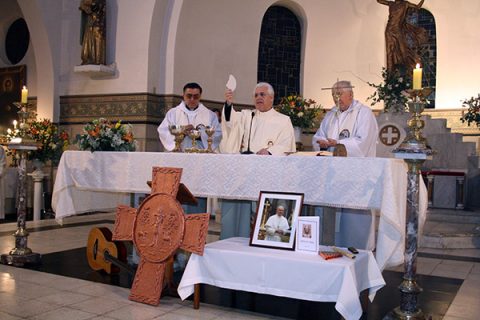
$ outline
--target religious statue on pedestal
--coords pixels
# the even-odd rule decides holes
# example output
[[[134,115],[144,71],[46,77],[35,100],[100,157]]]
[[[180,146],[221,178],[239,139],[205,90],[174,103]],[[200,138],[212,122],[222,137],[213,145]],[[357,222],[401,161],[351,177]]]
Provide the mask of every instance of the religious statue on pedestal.
[[[82,48],[81,55],[82,65],[92,64],[97,65],[105,65],[106,39],[106,0],[81,0],[79,9],[82,11],[81,36],[81,42]]]
[[[377,0],[378,3],[389,7],[389,16],[387,25],[385,31],[386,48],[387,58],[387,70],[392,71],[400,66],[406,67],[407,71],[413,69],[418,60],[417,48],[421,45],[426,42],[428,37],[425,29],[411,24],[406,20],[410,10],[419,10],[425,1],[422,0],[416,5],[404,0]]]

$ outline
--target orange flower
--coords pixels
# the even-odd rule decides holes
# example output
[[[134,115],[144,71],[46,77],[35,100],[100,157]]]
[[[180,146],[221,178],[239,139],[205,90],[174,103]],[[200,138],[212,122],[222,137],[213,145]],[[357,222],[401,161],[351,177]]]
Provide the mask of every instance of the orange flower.
[[[93,130],[88,131],[88,134],[93,137],[95,137],[99,136],[100,130],[100,128],[99,127],[95,127],[95,129]]]
[[[67,132],[66,131],[62,131],[64,132],[61,132],[59,136],[61,140],[68,140],[69,138],[69,136]]]
[[[126,133],[122,138],[124,140],[130,143],[131,142],[133,141],[133,134],[130,132]]]

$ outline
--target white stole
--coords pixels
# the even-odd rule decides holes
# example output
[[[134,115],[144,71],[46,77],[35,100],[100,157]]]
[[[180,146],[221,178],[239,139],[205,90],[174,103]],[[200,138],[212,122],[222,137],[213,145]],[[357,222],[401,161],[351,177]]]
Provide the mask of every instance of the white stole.
[[[185,125],[190,124],[195,127],[200,124],[206,125],[210,125],[210,114],[207,112],[201,112],[203,108],[207,108],[200,103],[197,109],[193,110],[188,109],[183,101],[175,111],[175,124],[180,125]]]
[[[360,108],[356,108],[355,102],[353,102],[351,106],[346,111],[342,112],[338,108],[335,112],[334,116],[332,117],[328,126],[328,133],[327,137],[338,140],[343,140],[341,139],[352,137],[353,131],[357,118]]]

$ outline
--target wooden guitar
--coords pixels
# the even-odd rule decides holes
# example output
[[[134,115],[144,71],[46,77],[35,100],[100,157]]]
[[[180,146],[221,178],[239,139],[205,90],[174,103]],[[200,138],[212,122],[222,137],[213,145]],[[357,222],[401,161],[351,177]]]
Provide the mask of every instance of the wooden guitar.
[[[118,273],[120,270],[116,262],[111,260],[117,260],[125,264],[126,260],[127,252],[125,245],[121,242],[112,242],[112,233],[107,227],[95,227],[90,230],[87,242],[87,258],[89,266],[94,270],[104,270],[109,274],[114,273]]]

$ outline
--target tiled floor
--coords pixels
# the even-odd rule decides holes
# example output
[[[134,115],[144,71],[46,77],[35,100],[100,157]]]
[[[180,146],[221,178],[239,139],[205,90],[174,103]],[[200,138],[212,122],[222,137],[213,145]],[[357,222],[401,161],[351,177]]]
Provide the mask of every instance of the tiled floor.
[[[193,310],[191,301],[182,301],[176,298],[168,297],[162,298],[160,306],[154,307],[132,302],[127,299],[129,290],[125,288],[20,268],[0,265],[0,320],[17,319],[133,319],[137,320],[146,319],[265,319],[279,318],[270,316],[206,304],[202,304],[200,310]],[[446,312],[444,319],[477,319],[480,312],[480,250],[474,249],[460,250],[421,249],[417,263],[417,274],[428,275],[427,279],[436,283],[436,279],[460,279],[464,282],[451,280],[461,285],[451,304],[438,305],[438,309],[445,308]],[[65,227],[59,228],[54,220],[46,220],[36,223],[28,221],[28,228],[32,230],[29,237],[29,248],[43,255],[85,247],[87,236],[92,226],[111,225],[113,214],[97,214],[95,215],[71,217],[65,220]],[[0,253],[6,253],[14,246],[14,239],[11,235],[16,228],[16,223],[0,224]],[[434,290],[423,297],[422,303],[431,303],[430,297],[439,293]],[[402,271],[404,267],[397,267],[395,271]],[[77,259],[85,259],[81,255]],[[433,319],[441,319],[434,315]],[[71,264],[77,261],[67,261]]]

